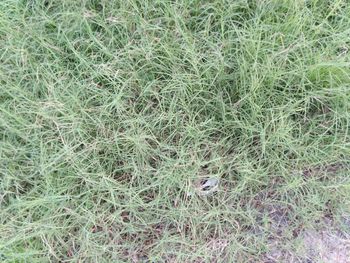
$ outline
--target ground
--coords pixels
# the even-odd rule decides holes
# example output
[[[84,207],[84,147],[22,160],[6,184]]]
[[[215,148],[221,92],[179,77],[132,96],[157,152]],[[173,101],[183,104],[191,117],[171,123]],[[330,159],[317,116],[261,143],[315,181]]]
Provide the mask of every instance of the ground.
[[[338,262],[349,262],[350,206],[350,76],[349,66],[350,6],[346,0],[261,0],[165,1],[111,0],[1,0],[0,7],[0,255],[2,262]]]

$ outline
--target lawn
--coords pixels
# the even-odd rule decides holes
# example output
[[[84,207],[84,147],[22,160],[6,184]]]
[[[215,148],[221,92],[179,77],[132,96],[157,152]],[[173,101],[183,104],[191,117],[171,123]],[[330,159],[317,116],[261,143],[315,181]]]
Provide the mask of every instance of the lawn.
[[[347,0],[173,0],[0,0],[0,261],[5,262],[307,262],[349,263],[350,219],[350,6]]]

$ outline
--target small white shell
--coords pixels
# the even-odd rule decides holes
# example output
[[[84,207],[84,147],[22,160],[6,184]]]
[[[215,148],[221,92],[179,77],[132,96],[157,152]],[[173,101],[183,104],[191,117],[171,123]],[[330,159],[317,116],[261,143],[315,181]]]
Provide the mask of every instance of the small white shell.
[[[197,189],[197,193],[202,196],[209,195],[217,191],[219,186],[219,179],[217,178],[209,178],[202,181],[202,182]]]

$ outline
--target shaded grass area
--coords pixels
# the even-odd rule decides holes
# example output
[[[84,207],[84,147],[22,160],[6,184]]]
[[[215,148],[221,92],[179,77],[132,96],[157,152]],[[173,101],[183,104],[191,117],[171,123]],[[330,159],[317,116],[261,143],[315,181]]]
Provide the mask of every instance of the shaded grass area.
[[[349,231],[343,219],[350,211],[349,148],[350,91],[349,60],[350,8],[346,1],[223,1],[92,1],[2,0],[0,4],[0,181],[0,251],[4,260],[10,262],[40,261],[65,262],[259,262],[269,255],[271,240],[280,240],[281,251],[293,252],[300,260],[305,257],[294,239],[306,228],[318,229],[323,227],[324,218],[332,219],[336,227]],[[196,181],[204,177],[220,178],[219,191],[208,198],[190,194]]]

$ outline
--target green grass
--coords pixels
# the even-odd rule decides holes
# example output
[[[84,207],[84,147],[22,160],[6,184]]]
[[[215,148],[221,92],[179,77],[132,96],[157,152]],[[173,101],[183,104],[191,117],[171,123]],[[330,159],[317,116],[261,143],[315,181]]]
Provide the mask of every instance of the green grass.
[[[278,247],[284,253],[293,253],[300,261],[305,257],[297,237],[305,229],[335,228],[350,232],[343,219],[350,211],[350,124],[350,7],[346,0],[277,0],[261,1],[239,0],[192,1],[82,0],[1,0],[0,5],[0,255],[5,262],[266,262],[265,258],[272,252],[271,240],[279,240]],[[201,196],[193,193],[197,181],[209,177],[220,178],[219,191],[209,196]],[[332,221],[332,226],[325,226],[325,217]],[[274,214],[285,223],[276,222]]]

